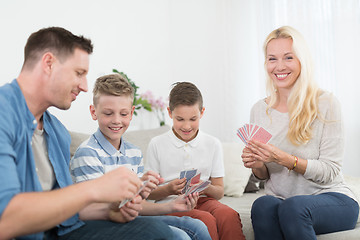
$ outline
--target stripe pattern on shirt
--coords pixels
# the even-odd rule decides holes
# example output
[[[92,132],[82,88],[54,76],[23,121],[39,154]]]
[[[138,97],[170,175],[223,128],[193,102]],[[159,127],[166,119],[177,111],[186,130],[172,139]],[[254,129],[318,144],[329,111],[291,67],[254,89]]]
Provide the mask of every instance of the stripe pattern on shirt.
[[[76,182],[80,182],[97,178],[108,172],[113,170],[121,166],[124,166],[133,171],[140,177],[142,176],[144,170],[143,157],[140,149],[134,145],[126,141],[122,137],[119,151],[113,147],[103,135],[99,129],[98,131],[80,145],[70,162],[70,169],[73,181]]]

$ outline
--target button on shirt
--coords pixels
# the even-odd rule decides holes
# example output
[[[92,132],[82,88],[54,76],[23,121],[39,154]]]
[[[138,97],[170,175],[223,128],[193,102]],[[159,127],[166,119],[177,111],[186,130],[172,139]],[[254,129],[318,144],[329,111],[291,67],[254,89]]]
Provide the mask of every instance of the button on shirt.
[[[145,171],[152,170],[159,173],[166,183],[180,177],[181,170],[197,169],[197,173],[201,173],[201,180],[205,181],[211,177],[216,178],[224,176],[224,170],[222,146],[220,141],[216,138],[201,131],[199,131],[196,137],[192,140],[188,142],[185,142],[181,140],[174,134],[172,130],[169,131],[161,135],[154,137],[150,142],[147,151],[145,162]]]
[[[13,80],[10,84],[6,84],[0,88],[0,175],[0,206],[0,217],[11,199],[17,194],[23,192],[30,192],[43,191],[37,175],[31,144],[32,137],[37,124],[33,115],[29,110],[23,95],[16,80]],[[71,140],[68,132],[58,119],[46,111],[43,115],[43,123],[47,145],[49,157],[55,173],[56,180],[54,188],[63,188],[73,183],[68,169],[70,157],[70,144]],[[78,215],[76,215],[58,225],[58,234],[62,235],[84,224],[78,219]],[[19,239],[43,239],[43,232],[16,238]]]

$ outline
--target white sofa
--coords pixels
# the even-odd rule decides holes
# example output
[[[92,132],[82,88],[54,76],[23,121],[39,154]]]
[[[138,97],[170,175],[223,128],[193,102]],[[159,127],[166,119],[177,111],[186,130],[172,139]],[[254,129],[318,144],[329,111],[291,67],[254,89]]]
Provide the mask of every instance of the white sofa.
[[[225,172],[224,184],[225,186],[225,197],[220,200],[222,203],[226,204],[239,212],[243,226],[243,231],[247,240],[252,240],[254,237],[250,216],[251,207],[254,200],[263,194],[263,190],[258,191],[255,193],[243,193],[251,174],[251,171],[243,166],[241,159],[241,154],[243,146],[240,140],[238,143],[223,143],[224,156]],[[144,161],[146,161],[146,149],[151,138],[169,130],[168,126],[153,129],[130,131],[126,132],[124,136],[125,139],[139,147],[142,151],[144,155]],[[352,230],[322,235],[317,236],[319,240],[360,240],[360,217],[359,217],[356,228]],[[91,135],[89,134],[70,132],[72,140],[71,147],[71,154],[73,155],[79,145]],[[346,176],[345,178],[348,184],[359,198],[360,196],[360,177],[354,177]]]

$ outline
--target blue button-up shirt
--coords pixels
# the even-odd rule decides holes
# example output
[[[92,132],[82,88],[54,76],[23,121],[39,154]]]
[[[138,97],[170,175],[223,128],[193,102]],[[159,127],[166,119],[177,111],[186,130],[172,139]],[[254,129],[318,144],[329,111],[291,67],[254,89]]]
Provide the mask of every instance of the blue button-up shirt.
[[[24,97],[16,80],[13,80],[10,84],[6,84],[0,88],[0,217],[10,201],[16,194],[24,192],[37,192],[42,190],[35,168],[35,163],[31,145],[32,136],[37,123],[33,115],[28,108]],[[58,119],[46,111],[43,115],[43,123],[49,158],[55,173],[56,181],[54,189],[65,187],[73,183],[69,171],[70,149],[71,138],[68,132]],[[58,225],[58,234],[63,235],[83,225],[77,214]],[[19,239],[43,239],[43,233],[39,233],[16,238]]]

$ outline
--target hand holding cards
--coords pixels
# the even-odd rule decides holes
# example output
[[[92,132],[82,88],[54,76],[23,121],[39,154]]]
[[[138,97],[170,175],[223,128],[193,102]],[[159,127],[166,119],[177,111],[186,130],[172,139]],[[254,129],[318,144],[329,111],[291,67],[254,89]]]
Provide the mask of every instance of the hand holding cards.
[[[184,188],[182,191],[183,195],[184,193],[186,198],[188,195],[196,192],[200,192],[207,188],[211,182],[209,180],[202,182],[200,180],[201,173],[195,174],[197,173],[197,169],[193,169],[189,170],[185,170],[180,173],[180,179],[184,178],[185,176],[186,180],[186,183]]]
[[[253,140],[261,142],[265,144],[270,140],[272,136],[268,131],[261,127],[255,124],[245,124],[245,125],[238,129],[237,132],[238,137],[247,145],[248,141]]]
[[[119,208],[123,207],[126,203],[132,200],[138,195],[139,195],[141,191],[145,188],[147,183],[148,183],[149,180],[147,180],[143,182],[141,186],[137,192],[134,196],[134,197],[130,199],[126,199],[122,201],[119,205]]]

